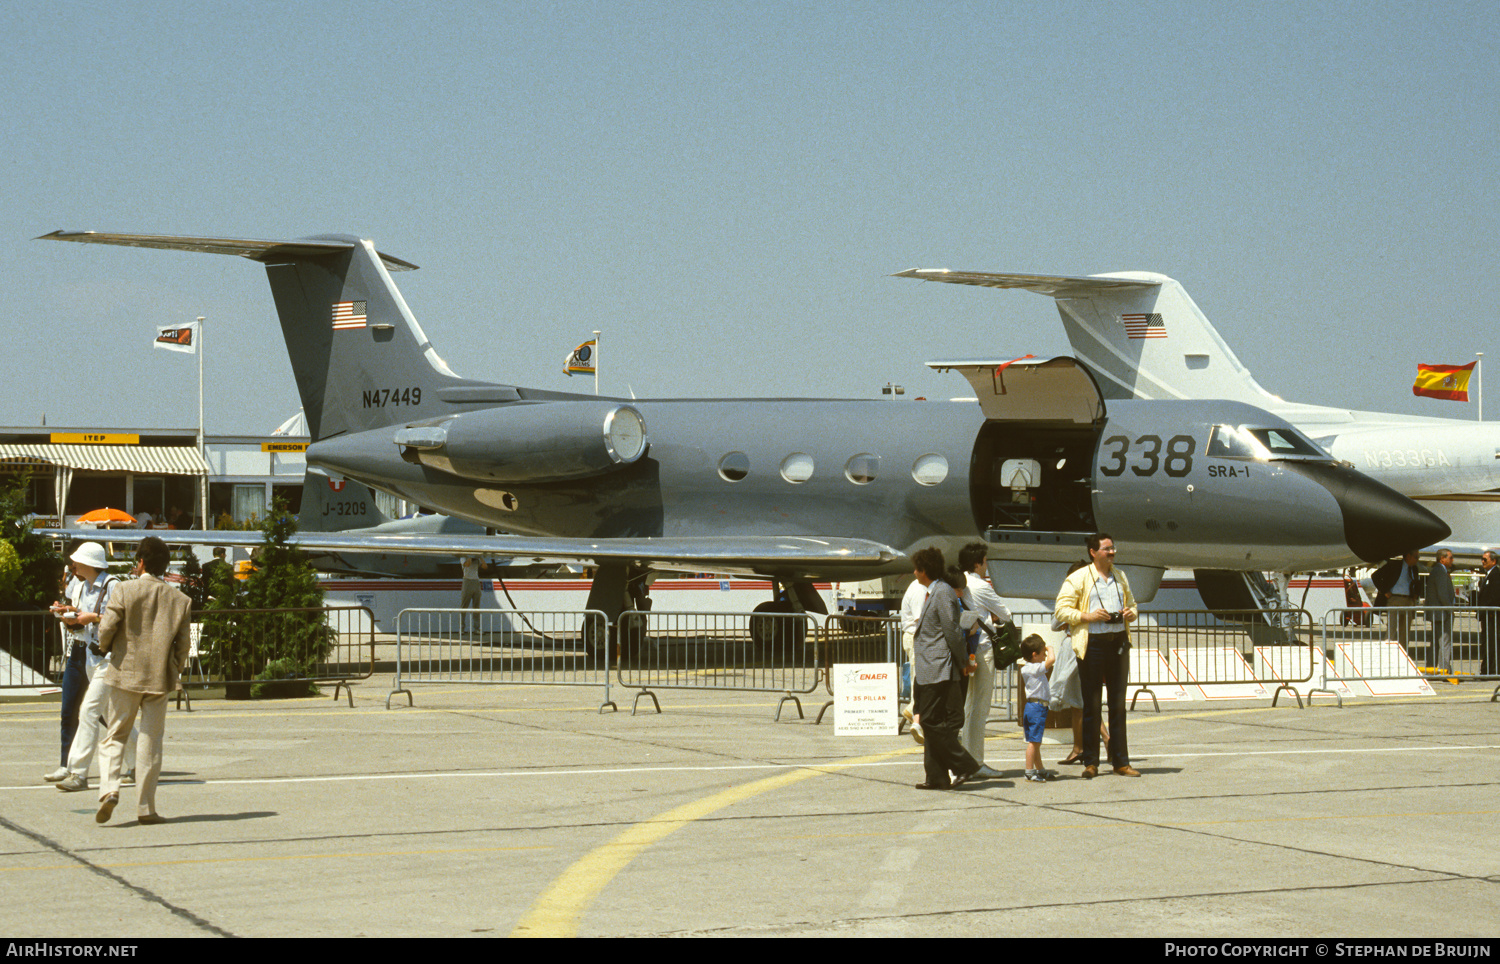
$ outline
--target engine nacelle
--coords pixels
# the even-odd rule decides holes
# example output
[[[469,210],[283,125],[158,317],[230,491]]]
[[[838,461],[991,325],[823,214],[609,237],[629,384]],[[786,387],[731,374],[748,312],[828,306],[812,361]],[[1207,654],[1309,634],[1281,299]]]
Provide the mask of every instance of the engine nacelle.
[[[636,461],[647,449],[646,427],[642,416],[633,406],[612,402],[547,402],[507,406],[460,414],[433,424],[409,426],[396,431],[394,440],[404,459],[465,478],[495,482],[530,483],[568,480],[596,475]]]

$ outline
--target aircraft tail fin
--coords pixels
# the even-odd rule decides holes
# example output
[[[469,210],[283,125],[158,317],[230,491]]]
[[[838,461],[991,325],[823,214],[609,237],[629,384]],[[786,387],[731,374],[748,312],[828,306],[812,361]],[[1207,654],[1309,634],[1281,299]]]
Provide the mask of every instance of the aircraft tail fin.
[[[374,492],[364,485],[352,479],[336,480],[317,467],[309,466],[305,473],[298,519],[298,530],[304,532],[340,532],[377,526],[392,521],[392,517],[384,513],[378,506]]]
[[[1280,400],[1261,387],[1178,282],[1160,273],[1126,272],[1083,277],[957,272],[944,269],[913,269],[899,273],[898,277],[1000,288],[1019,288],[1054,297],[1074,354],[1095,373],[1105,399],[1157,399],[1226,398],[1260,406]]]
[[[70,232],[57,231],[42,237],[46,239],[235,255],[265,264],[312,440],[451,414],[467,407],[517,400],[520,396],[515,387],[462,379],[438,356],[390,277],[390,270],[414,270],[416,265],[377,252],[371,242],[342,234],[289,241]]]

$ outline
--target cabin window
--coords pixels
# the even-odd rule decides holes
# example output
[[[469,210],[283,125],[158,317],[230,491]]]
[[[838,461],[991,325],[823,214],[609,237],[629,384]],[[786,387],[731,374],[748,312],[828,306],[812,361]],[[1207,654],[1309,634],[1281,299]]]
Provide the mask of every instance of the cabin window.
[[[880,460],[879,456],[867,453],[861,453],[850,458],[845,467],[845,476],[852,482],[858,485],[867,484],[874,481],[878,471]]]
[[[814,461],[811,456],[804,453],[792,453],[783,460],[780,471],[783,478],[787,481],[793,483],[803,483],[812,477],[814,470]]]
[[[744,452],[732,452],[725,455],[719,462],[718,471],[721,477],[726,481],[735,482],[742,480],[748,475],[749,467],[749,458]]]
[[[913,466],[912,473],[913,479],[920,484],[929,486],[938,484],[945,480],[948,474],[948,463],[946,458],[937,454],[927,454],[918,458]]]

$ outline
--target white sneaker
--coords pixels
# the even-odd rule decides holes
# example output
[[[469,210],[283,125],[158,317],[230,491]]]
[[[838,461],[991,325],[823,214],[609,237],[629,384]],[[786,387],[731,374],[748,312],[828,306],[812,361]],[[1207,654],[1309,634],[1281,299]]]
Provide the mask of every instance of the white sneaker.
[[[913,723],[910,728],[910,732],[915,742],[920,745],[924,744],[925,738],[921,723]]]
[[[56,786],[59,791],[70,792],[84,791],[88,789],[88,782],[86,778],[71,773],[63,780],[58,782]]]
[[[57,783],[62,781],[68,777],[70,773],[69,769],[65,766],[61,766],[45,775],[43,780],[50,783]]]

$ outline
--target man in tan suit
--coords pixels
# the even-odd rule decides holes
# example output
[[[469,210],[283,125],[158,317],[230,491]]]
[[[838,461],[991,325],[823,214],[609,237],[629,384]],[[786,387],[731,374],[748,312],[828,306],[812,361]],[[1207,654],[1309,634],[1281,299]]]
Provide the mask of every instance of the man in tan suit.
[[[98,650],[110,660],[101,671],[108,689],[104,715],[110,730],[100,749],[100,804],[95,821],[107,823],[118,803],[124,744],[139,711],[141,719],[137,758],[139,774],[138,820],[144,825],[164,822],[155,810],[155,792],[162,765],[162,744],[168,695],[174,691],[189,654],[190,603],[188,597],[162,580],[171,557],[165,543],[152,535],[141,540],[134,572],[140,578],[117,585],[109,600],[100,626]]]

